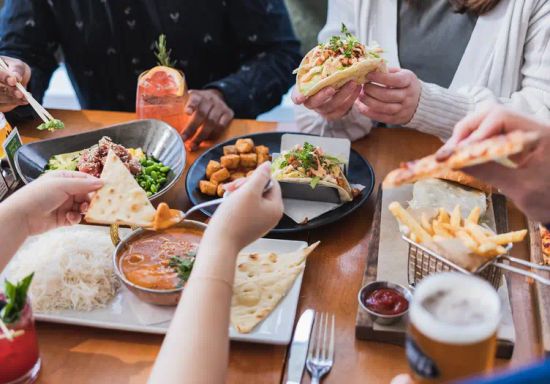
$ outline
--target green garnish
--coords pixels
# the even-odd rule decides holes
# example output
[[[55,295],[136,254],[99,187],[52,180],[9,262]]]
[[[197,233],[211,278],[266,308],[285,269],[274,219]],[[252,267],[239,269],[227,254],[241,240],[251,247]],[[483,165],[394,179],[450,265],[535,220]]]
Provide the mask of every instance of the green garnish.
[[[33,278],[34,273],[32,273],[15,284],[12,283],[7,280],[5,282],[5,304],[0,313],[0,317],[4,323],[8,324],[11,323],[15,323],[20,317],[21,313],[25,307],[27,297],[27,293]]]
[[[167,166],[152,156],[147,156],[140,161],[142,168],[140,173],[135,176],[138,183],[146,192],[149,197],[161,190],[162,187],[166,184],[169,172],[170,172],[171,168]]]
[[[63,129],[65,126],[63,122],[61,120],[57,119],[52,119],[54,120],[49,120],[48,122],[40,124],[37,128],[39,130],[43,130],[54,131],[58,129]]]
[[[155,56],[157,60],[158,65],[162,66],[171,67],[173,68],[177,62],[171,60],[170,57],[171,53],[171,49],[167,49],[166,42],[166,37],[164,34],[160,34],[158,41],[155,44]]]
[[[360,44],[357,38],[352,34],[349,31],[343,22],[341,28],[341,34],[345,35],[345,39],[340,36],[331,36],[329,43],[329,48],[333,51],[337,51],[341,48],[343,49],[343,53],[346,58],[353,58],[353,52],[354,48]]]
[[[315,189],[315,188],[319,182],[320,182],[321,178],[317,176],[316,176],[314,177],[313,177],[310,183],[310,187],[313,189]]]
[[[195,257],[195,252],[191,252],[186,255],[189,256],[193,256],[189,258],[183,258],[179,256],[172,256],[169,262],[169,266],[174,269],[177,275],[180,280],[178,286],[182,286],[189,278],[192,271],[195,260],[194,255]]]

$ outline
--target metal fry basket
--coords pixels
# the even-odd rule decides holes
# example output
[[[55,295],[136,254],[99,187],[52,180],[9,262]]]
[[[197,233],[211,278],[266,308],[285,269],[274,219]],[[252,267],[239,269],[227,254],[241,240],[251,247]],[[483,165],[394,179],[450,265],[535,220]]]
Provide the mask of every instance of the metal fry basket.
[[[483,278],[489,282],[495,289],[499,288],[501,282],[502,272],[491,260],[481,266],[474,272],[469,271],[459,266],[425,247],[414,242],[405,236],[401,236],[409,244],[408,255],[408,284],[413,287],[424,278],[432,274],[442,272],[459,272],[470,275],[476,275]]]

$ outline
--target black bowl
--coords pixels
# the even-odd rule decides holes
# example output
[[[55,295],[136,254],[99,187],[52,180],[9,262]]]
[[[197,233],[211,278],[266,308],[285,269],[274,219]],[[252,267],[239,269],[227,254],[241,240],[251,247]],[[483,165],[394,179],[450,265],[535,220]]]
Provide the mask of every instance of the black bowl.
[[[285,215],[271,233],[286,233],[312,229],[332,223],[339,220],[353,212],[366,202],[374,189],[375,177],[372,167],[359,153],[351,149],[347,177],[351,184],[360,184],[365,186],[361,194],[352,201],[344,204],[338,208],[312,220],[305,224],[298,224]],[[214,198],[201,193],[199,189],[199,181],[205,178],[206,166],[210,160],[218,160],[223,154],[223,146],[233,144],[237,139],[249,137],[253,139],[256,145],[264,145],[269,147],[271,153],[280,153],[281,136],[287,133],[296,134],[295,132],[270,132],[245,135],[240,137],[236,137],[211,148],[198,158],[191,166],[186,177],[186,190],[191,203],[196,205]],[[215,212],[215,207],[209,207],[201,210],[206,215],[210,216]]]
[[[14,160],[17,171],[22,180],[27,184],[37,178],[42,174],[49,159],[54,155],[78,151],[89,147],[95,144],[104,136],[110,137],[115,143],[120,144],[128,148],[141,148],[148,155],[152,155],[171,169],[167,176],[167,180],[164,186],[156,193],[150,197],[151,202],[161,196],[171,188],[183,173],[185,167],[186,155],[184,144],[178,132],[169,125],[159,120],[137,120],[79,134],[58,138],[40,141],[24,145],[16,152]]]

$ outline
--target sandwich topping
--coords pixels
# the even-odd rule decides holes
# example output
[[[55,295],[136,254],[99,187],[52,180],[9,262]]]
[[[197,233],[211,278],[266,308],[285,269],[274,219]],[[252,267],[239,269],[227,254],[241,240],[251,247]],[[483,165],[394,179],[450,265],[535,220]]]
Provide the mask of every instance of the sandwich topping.
[[[305,83],[314,80],[320,80],[326,78],[339,71],[347,68],[359,62],[369,58],[380,59],[381,48],[377,47],[373,48],[369,48],[359,42],[357,38],[349,32],[346,26],[342,24],[341,35],[332,36],[328,42],[320,44],[309,53],[300,67],[293,72],[303,74],[301,81]]]
[[[283,154],[274,161],[273,166],[273,175],[278,180],[289,178],[306,178],[311,179],[310,186],[314,189],[320,181],[323,181],[337,185],[347,190],[350,188],[342,170],[343,162],[335,157],[325,154],[321,148],[306,142],[302,146],[298,145],[291,150]]]

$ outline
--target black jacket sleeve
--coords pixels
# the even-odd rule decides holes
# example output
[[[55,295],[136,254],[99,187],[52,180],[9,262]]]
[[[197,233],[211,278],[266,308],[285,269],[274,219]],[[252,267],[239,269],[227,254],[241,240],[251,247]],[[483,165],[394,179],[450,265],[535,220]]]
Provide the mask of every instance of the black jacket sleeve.
[[[240,67],[236,72],[220,80],[207,84],[205,88],[216,88],[222,92],[227,103],[240,118],[253,118],[279,104],[283,96],[294,82],[292,72],[299,64],[301,58],[300,45],[292,29],[288,13],[283,0],[226,0],[229,8],[229,17],[230,32],[242,59]]]
[[[50,6],[46,0],[6,0],[0,14],[0,55],[17,58],[25,62],[31,67],[32,73],[28,88],[36,99],[41,102],[53,72],[58,65],[54,55],[59,45],[54,26]],[[15,118],[25,116],[30,108],[25,107],[15,110]]]

